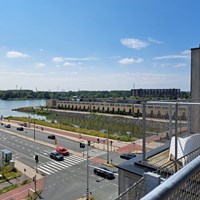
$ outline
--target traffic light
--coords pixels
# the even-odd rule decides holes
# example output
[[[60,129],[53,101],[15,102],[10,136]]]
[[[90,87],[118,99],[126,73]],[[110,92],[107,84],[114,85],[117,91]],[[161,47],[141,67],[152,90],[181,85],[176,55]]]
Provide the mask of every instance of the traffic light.
[[[35,155],[35,160],[37,164],[39,162],[39,158],[38,155]]]
[[[84,143],[80,143],[80,148],[85,148],[85,144]]]
[[[90,141],[88,139],[88,146],[90,146]]]

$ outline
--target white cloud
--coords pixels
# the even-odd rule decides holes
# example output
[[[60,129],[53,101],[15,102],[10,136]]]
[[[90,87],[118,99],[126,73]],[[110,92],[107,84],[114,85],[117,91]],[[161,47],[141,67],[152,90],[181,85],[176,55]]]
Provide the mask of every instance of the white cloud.
[[[148,39],[149,42],[158,44],[162,44],[164,42],[151,38],[150,36]]]
[[[132,38],[125,38],[121,39],[122,46],[123,45],[129,48],[137,49],[141,49],[147,47],[149,44],[148,43],[138,39]]]
[[[36,63],[35,66],[35,68],[41,68],[46,67],[46,64],[42,63]]]
[[[65,58],[63,57],[55,57],[51,60],[55,63],[61,63],[65,61]]]
[[[68,67],[76,66],[76,64],[74,63],[68,62],[66,62],[62,65]]]
[[[30,56],[26,54],[18,51],[9,51],[6,53],[6,57],[11,58],[25,58]]]
[[[191,52],[190,50],[185,50],[180,53],[182,54],[189,54],[190,56]]]
[[[132,58],[125,58],[118,61],[121,65],[122,64],[125,65],[135,63],[139,63],[143,61],[143,59],[141,58],[136,59]]]
[[[69,58],[65,57],[55,57],[51,60],[55,63],[64,63],[66,61],[83,61],[95,60],[98,58],[90,57],[78,58],[74,58],[70,57],[72,58],[68,57]],[[68,63],[66,62],[66,66]]]
[[[185,63],[178,63],[174,65],[174,67],[179,68],[187,66],[187,64]]]
[[[83,58],[65,58],[65,60],[70,61],[84,61],[95,60],[98,58],[90,57],[87,57]]]
[[[168,55],[155,57],[153,58],[154,60],[169,59],[188,59],[186,60],[190,59],[191,54],[189,50],[184,50],[186,51],[182,51],[180,54],[174,55]]]
[[[188,55],[168,55],[164,56],[154,57],[155,60],[168,59],[188,59]]]

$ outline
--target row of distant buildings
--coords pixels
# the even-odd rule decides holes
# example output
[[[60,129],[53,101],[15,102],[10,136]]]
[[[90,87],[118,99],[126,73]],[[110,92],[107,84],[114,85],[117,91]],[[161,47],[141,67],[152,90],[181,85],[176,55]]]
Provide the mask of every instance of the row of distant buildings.
[[[180,89],[176,89],[174,88],[172,89],[132,89],[131,92],[132,96],[135,97],[145,98],[146,97],[157,97],[167,99],[176,99],[180,98],[181,94],[181,90]]]
[[[50,108],[64,110],[82,111],[89,112],[105,113],[114,114],[129,115],[135,117],[140,117],[142,116],[143,108],[143,104],[135,103],[124,103],[104,102],[82,101],[71,101],[61,100],[51,99],[46,101],[48,102],[46,104],[47,108]],[[171,115],[174,120],[175,116],[175,108],[170,108],[169,105],[165,104],[148,104],[147,102],[146,109],[146,116],[149,117],[163,119],[169,119],[170,113],[171,111]],[[183,120],[187,120],[188,114],[189,111],[187,106],[183,105],[179,106],[179,110],[178,115],[179,119]]]

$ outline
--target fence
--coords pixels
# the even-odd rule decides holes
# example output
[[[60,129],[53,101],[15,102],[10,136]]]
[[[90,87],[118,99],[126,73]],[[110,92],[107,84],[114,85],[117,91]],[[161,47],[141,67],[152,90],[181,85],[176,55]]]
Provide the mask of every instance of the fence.
[[[143,105],[142,117],[143,131],[142,149],[143,153],[142,160],[140,163],[157,169],[154,173],[161,175],[162,178],[167,179],[178,172],[181,169],[200,155],[200,138],[199,135],[196,142],[198,146],[194,148],[190,142],[191,141],[184,141],[184,150],[180,148],[180,142],[179,138],[183,138],[195,133],[200,133],[200,104],[196,102],[144,102]],[[147,184],[144,175],[141,179],[123,192],[120,195],[116,200],[134,200],[141,199],[147,192]],[[170,147],[170,142],[174,149],[174,153],[172,157],[169,156],[170,152],[169,149],[163,152],[163,148],[167,143]],[[147,157],[148,153],[155,149],[160,150],[162,147],[162,152],[158,154],[151,157]],[[166,113],[159,113],[159,106],[165,107]],[[192,185],[196,187],[195,185],[199,179],[199,174],[196,178]],[[162,115],[168,116],[168,120],[162,119]],[[160,116],[160,119],[154,118],[155,114]],[[146,113],[146,108],[147,106],[150,113]],[[174,142],[172,145],[172,137]],[[152,131],[148,132],[150,128]],[[188,185],[187,181],[185,184]]]
[[[200,184],[200,156],[199,156],[192,161],[191,161],[188,165],[181,169],[176,173],[153,190],[141,199],[142,200],[161,200],[159,199],[166,200],[175,200],[173,199],[180,200],[178,199],[184,200],[188,200],[188,199],[192,200],[196,200],[200,199],[200,187],[199,182]]]

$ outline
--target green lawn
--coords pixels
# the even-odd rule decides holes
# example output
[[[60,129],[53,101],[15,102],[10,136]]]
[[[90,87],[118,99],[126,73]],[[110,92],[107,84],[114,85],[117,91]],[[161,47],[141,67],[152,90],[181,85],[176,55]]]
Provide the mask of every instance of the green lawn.
[[[14,180],[19,177],[23,176],[23,173],[22,173],[15,168],[14,169],[10,169],[10,167],[11,166],[7,165],[3,168],[4,169],[0,168],[0,173],[3,177],[0,179],[0,183],[2,183],[8,181]],[[5,187],[0,190],[0,194],[4,193],[19,187],[27,183],[31,182],[31,179],[27,179],[23,181],[15,184],[10,185]]]

